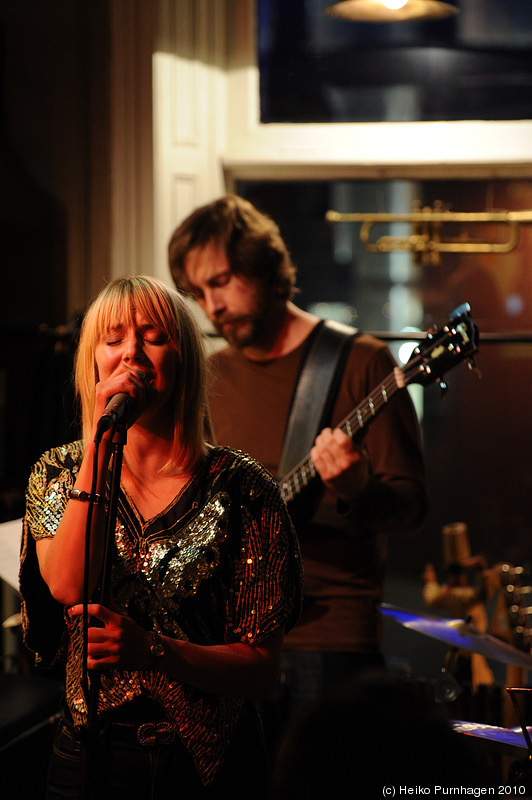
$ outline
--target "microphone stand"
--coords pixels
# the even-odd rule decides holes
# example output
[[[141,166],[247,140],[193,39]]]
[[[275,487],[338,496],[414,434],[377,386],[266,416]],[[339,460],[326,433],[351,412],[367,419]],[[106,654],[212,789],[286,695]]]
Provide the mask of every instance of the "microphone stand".
[[[527,797],[532,790],[532,741],[522,712],[516,697],[516,693],[530,693],[532,689],[525,687],[507,688],[506,690],[510,697],[528,749],[528,757],[524,760],[514,762],[510,767],[508,777],[508,784],[512,785],[514,782],[525,789]]]
[[[112,441],[113,447],[111,459],[109,501],[106,516],[104,545],[101,580],[93,598],[93,602],[109,607],[111,596],[111,584],[112,554],[115,536],[123,455],[123,449],[127,441],[127,426],[122,420],[116,423]],[[93,671],[91,676],[90,685],[87,681],[87,723],[82,741],[82,768],[81,779],[83,800],[90,798],[91,779],[93,775],[91,768],[97,732],[96,723],[101,684],[101,672]],[[85,612],[84,619],[88,620],[88,616]]]

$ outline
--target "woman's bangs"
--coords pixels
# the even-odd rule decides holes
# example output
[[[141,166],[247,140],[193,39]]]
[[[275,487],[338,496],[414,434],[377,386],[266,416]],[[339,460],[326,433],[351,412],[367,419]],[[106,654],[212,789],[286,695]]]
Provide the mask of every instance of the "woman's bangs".
[[[98,307],[95,328],[101,335],[105,336],[111,331],[123,326],[129,326],[134,321],[135,309],[132,297],[128,294],[122,293],[115,295],[111,295]]]
[[[169,301],[164,295],[160,296],[158,293],[146,292],[141,289],[133,299],[134,305],[134,309],[151,325],[164,332],[176,348],[178,348],[178,333],[175,318],[175,310]]]

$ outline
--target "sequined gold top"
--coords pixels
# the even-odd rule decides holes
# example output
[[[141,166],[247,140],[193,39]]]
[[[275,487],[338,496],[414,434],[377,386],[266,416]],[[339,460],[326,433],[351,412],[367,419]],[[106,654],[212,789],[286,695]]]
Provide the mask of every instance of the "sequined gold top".
[[[145,522],[126,491],[120,490],[111,581],[113,598],[117,608],[148,630],[205,645],[225,643],[258,643],[280,629],[291,629],[299,613],[301,594],[301,570],[298,544],[276,484],[264,468],[244,454],[224,448],[213,448],[195,477],[162,513]],[[44,666],[54,663],[62,653],[66,654],[66,699],[75,724],[86,722],[87,706],[81,681],[82,617],[71,620],[50,594],[39,573],[34,541],[54,535],[63,513],[83,455],[82,443],[76,442],[45,453],[32,470],[27,492],[21,559],[21,585],[25,642]],[[245,699],[215,696],[185,685],[160,672],[110,670],[102,674],[98,715],[115,714],[140,697],[159,703],[191,753],[204,783],[210,782],[222,762],[234,728],[246,705]]]

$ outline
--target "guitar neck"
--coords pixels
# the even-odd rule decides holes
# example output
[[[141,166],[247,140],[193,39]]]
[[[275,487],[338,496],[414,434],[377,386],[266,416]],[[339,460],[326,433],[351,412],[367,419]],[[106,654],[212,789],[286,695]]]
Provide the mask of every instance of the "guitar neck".
[[[425,386],[434,381],[439,381],[441,386],[445,387],[442,377],[447,369],[467,358],[472,366],[472,355],[477,351],[478,330],[469,317],[469,304],[464,304],[455,310],[448,324],[438,331],[428,334],[424,343],[415,348],[410,359],[403,369],[396,367],[379,386],[374,389],[338,426],[352,439],[367,428],[398,390],[404,388],[411,383],[418,383]],[[293,500],[318,476],[309,454],[298,464],[281,480],[279,485],[283,499],[288,503]]]
[[[404,376],[405,383],[398,383],[394,371],[377,387],[347,416],[341,421],[338,427],[351,438],[354,439],[367,428],[398,390],[404,386],[408,380],[405,372],[400,370],[400,374]],[[309,454],[305,459],[295,466],[279,483],[281,494],[286,503],[295,499],[318,475]]]

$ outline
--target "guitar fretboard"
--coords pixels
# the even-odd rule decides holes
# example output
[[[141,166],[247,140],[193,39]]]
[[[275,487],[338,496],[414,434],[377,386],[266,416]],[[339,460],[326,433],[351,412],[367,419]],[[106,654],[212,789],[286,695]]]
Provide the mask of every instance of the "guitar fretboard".
[[[353,439],[362,431],[368,427],[371,422],[386,405],[400,387],[393,372],[377,387],[337,426]],[[318,477],[317,472],[309,454],[305,459],[297,465],[281,480],[280,487],[282,498],[288,503],[308,487],[312,480]],[[408,379],[406,373],[402,371],[405,378],[405,386]]]
[[[435,333],[428,334],[424,343],[415,348],[412,356],[403,369],[397,367],[337,426],[353,439],[371,423],[388,403],[398,390],[404,388],[411,383],[418,383],[424,386],[438,380],[443,390],[445,386],[442,377],[446,370],[467,357],[472,365],[472,355],[477,351],[478,330],[469,317],[469,305],[465,303],[453,312],[450,323]],[[280,480],[279,485],[282,497],[287,503],[293,500],[319,476],[309,454]]]

